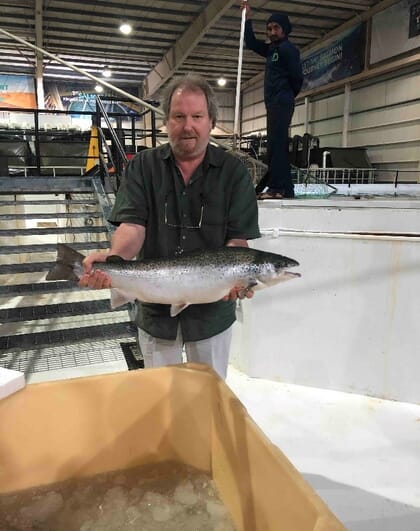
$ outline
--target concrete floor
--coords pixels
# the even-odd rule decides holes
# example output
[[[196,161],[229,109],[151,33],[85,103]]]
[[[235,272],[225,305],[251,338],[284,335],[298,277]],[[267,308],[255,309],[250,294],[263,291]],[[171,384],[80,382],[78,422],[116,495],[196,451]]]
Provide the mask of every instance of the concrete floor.
[[[247,409],[249,414],[274,444],[278,446],[327,504],[334,513],[350,531],[420,531],[420,405],[389,401],[358,395],[281,383],[248,377],[230,366],[228,374],[227,383]]]

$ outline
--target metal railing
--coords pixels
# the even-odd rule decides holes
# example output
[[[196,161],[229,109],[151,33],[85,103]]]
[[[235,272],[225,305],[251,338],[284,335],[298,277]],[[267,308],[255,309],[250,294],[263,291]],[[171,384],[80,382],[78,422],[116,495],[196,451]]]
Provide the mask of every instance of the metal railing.
[[[52,176],[57,178],[57,170],[76,170],[82,176],[85,171],[85,166],[81,167],[82,166],[60,166],[57,165],[53,166],[40,166],[41,172],[42,174],[42,170],[52,170]],[[32,172],[38,170],[38,166],[9,166],[9,171],[13,172],[14,171],[21,173],[22,171],[24,177],[32,177]],[[70,175],[74,175],[73,173]]]
[[[359,184],[372,184],[375,182],[376,168],[327,168],[296,168],[295,171],[297,184],[310,180],[321,182],[328,184],[346,184],[350,183]]]

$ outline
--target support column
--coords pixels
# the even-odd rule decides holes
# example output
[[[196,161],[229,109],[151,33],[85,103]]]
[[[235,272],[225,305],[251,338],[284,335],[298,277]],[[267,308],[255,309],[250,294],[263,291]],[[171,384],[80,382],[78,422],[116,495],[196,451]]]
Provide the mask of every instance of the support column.
[[[351,86],[348,82],[345,86],[344,97],[344,103],[343,122],[342,143],[342,147],[348,147],[348,141],[349,123],[350,119],[351,97]]]
[[[305,133],[310,133],[309,129],[310,127],[309,123],[310,111],[310,100],[308,96],[306,96],[304,102],[305,110],[304,129]]]

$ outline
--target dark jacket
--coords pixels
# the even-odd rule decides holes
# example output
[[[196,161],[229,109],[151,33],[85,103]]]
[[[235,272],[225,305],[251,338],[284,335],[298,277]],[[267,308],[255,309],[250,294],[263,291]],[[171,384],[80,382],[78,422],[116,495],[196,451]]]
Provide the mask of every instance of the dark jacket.
[[[299,50],[288,39],[268,44],[263,41],[256,38],[253,29],[251,20],[247,20],[245,26],[245,42],[248,48],[266,58],[264,89],[264,100],[267,107],[274,104],[293,103],[302,86],[303,80],[303,76]]]

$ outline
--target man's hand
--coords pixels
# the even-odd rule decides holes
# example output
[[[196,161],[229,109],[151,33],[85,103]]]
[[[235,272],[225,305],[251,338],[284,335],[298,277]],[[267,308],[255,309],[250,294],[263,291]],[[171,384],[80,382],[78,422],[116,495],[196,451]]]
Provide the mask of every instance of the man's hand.
[[[79,280],[79,286],[83,287],[87,287],[91,289],[103,289],[111,287],[111,280],[108,274],[98,269],[93,270],[93,264],[100,262],[105,262],[108,255],[108,253],[95,252],[90,254],[85,258],[83,262],[84,272],[83,276]]]
[[[250,18],[251,16],[251,8],[248,1],[244,0],[241,0],[240,3],[240,8],[241,10],[245,9],[246,11],[246,19]]]
[[[231,300],[232,300],[236,301],[237,299],[252,298],[254,295],[254,291],[251,286],[247,288],[239,287],[234,287],[222,300],[226,301]]]

